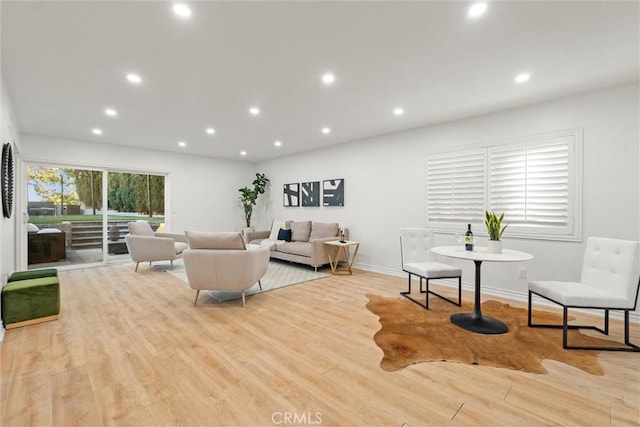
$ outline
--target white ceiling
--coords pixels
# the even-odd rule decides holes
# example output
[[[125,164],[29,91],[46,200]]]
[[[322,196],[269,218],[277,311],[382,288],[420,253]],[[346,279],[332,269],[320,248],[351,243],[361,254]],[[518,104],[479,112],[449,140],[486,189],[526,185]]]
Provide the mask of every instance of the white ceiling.
[[[400,130],[477,115],[613,85],[639,81],[639,2],[490,2],[486,15],[472,21],[466,14],[471,2],[236,2],[190,1],[193,16],[186,20],[173,15],[170,1],[34,2],[0,1],[2,68],[21,132],[226,158],[259,161]],[[141,74],[144,83],[134,87],[123,78],[129,71]],[[329,70],[335,74],[337,81],[329,87],[322,84],[321,75]],[[514,84],[515,75],[526,70],[532,77],[527,84]],[[120,114],[115,118],[107,117],[102,110],[112,106]],[[252,104],[262,109],[259,118],[247,113]],[[399,105],[406,113],[398,118],[391,113]],[[328,125],[333,133],[324,136],[319,130]],[[204,132],[209,125],[217,130],[213,137]],[[92,127],[104,130],[101,136],[91,134]],[[177,146],[181,139],[189,144],[184,149]],[[273,147],[275,139],[283,142],[280,148]]]

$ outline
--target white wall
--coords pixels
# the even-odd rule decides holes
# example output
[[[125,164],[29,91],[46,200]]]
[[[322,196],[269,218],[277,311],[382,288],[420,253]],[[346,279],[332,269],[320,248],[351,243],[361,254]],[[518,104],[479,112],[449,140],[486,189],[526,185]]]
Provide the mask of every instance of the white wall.
[[[640,134],[639,125],[638,84],[622,86],[493,114],[358,141],[313,152],[260,163],[256,168],[271,178],[273,192],[269,211],[260,217],[261,228],[267,228],[271,219],[308,219],[339,222],[350,228],[352,238],[361,242],[360,253],[356,264],[363,268],[400,273],[399,228],[407,226],[421,226],[425,224],[426,210],[425,157],[431,151],[459,145],[466,145],[582,127],[584,134],[583,157],[583,237],[600,236],[640,240],[639,221],[640,180],[638,163]],[[579,278],[585,242],[563,242],[504,238],[504,247],[533,253],[535,260],[525,263],[483,265],[483,288],[493,292],[522,297],[526,292],[528,280],[518,279],[519,268],[526,268],[529,279],[545,279],[574,280]],[[345,208],[282,208],[282,185],[286,183],[324,180],[332,178],[345,178]],[[464,270],[463,281],[473,283],[473,263],[448,259],[448,263],[458,263]],[[455,244],[452,235],[437,235],[437,244]]]
[[[16,214],[14,210],[14,214],[9,219],[2,217],[0,225],[0,288],[4,286],[8,275],[14,271],[16,266],[15,245]],[[14,156],[16,156],[19,148],[19,134],[17,125],[13,118],[13,110],[11,100],[3,77],[2,76],[0,91],[1,104],[0,117],[0,144],[11,143],[13,148]],[[0,342],[4,333],[4,328],[0,326]],[[0,306],[0,315],[1,313],[1,304]]]
[[[129,171],[152,171],[167,174],[166,184],[169,188],[168,210],[166,216],[168,231],[179,232],[186,230],[217,231],[240,230],[243,223],[243,212],[238,200],[238,189],[252,182],[255,166],[251,163],[216,159],[173,153],[143,150],[84,141],[66,140],[22,133],[22,161],[27,162],[40,162],[91,167],[101,167]],[[21,210],[26,212],[26,200],[22,197]]]

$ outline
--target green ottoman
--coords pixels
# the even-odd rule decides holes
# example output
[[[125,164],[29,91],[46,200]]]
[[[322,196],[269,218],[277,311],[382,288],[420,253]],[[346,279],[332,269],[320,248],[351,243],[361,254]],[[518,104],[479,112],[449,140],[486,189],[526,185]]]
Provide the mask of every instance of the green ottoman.
[[[58,275],[57,269],[53,268],[49,268],[47,269],[40,269],[14,272],[8,279],[8,282],[12,282],[21,280],[25,280],[37,278],[56,276]]]
[[[37,323],[55,320],[59,317],[60,303],[59,282],[56,269],[46,269],[14,273],[2,290],[2,319],[6,329],[10,329]]]

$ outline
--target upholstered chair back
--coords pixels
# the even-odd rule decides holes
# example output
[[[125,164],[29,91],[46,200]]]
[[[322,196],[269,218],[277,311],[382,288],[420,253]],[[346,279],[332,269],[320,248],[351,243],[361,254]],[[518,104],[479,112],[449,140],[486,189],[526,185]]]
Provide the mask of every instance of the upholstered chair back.
[[[188,241],[190,249],[212,249],[245,250],[246,246],[244,240],[239,232],[208,232],[186,231]]]
[[[128,223],[129,232],[134,235],[154,236],[153,230],[147,221],[137,221],[133,222]]]
[[[581,278],[581,282],[619,295],[625,300],[625,306],[619,308],[635,309],[639,289],[640,275],[640,242],[597,237],[589,237],[585,251]]]
[[[400,230],[401,250],[401,258],[403,266],[408,263],[432,261],[434,258],[431,249],[434,245],[434,239],[433,230],[430,228],[403,228]]]

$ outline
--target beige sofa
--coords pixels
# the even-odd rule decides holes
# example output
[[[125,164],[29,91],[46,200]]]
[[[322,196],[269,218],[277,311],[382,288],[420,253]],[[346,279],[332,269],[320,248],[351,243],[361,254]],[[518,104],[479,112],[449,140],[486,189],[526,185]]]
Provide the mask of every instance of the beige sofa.
[[[245,238],[248,243],[271,247],[270,258],[305,264],[314,267],[316,271],[318,267],[328,264],[329,260],[324,242],[337,240],[341,239],[340,227],[338,223],[327,223],[311,221],[274,221],[271,230],[256,231],[246,233]],[[278,240],[278,231],[281,229],[291,230],[291,241]],[[349,230],[344,228],[344,238],[349,239]]]

